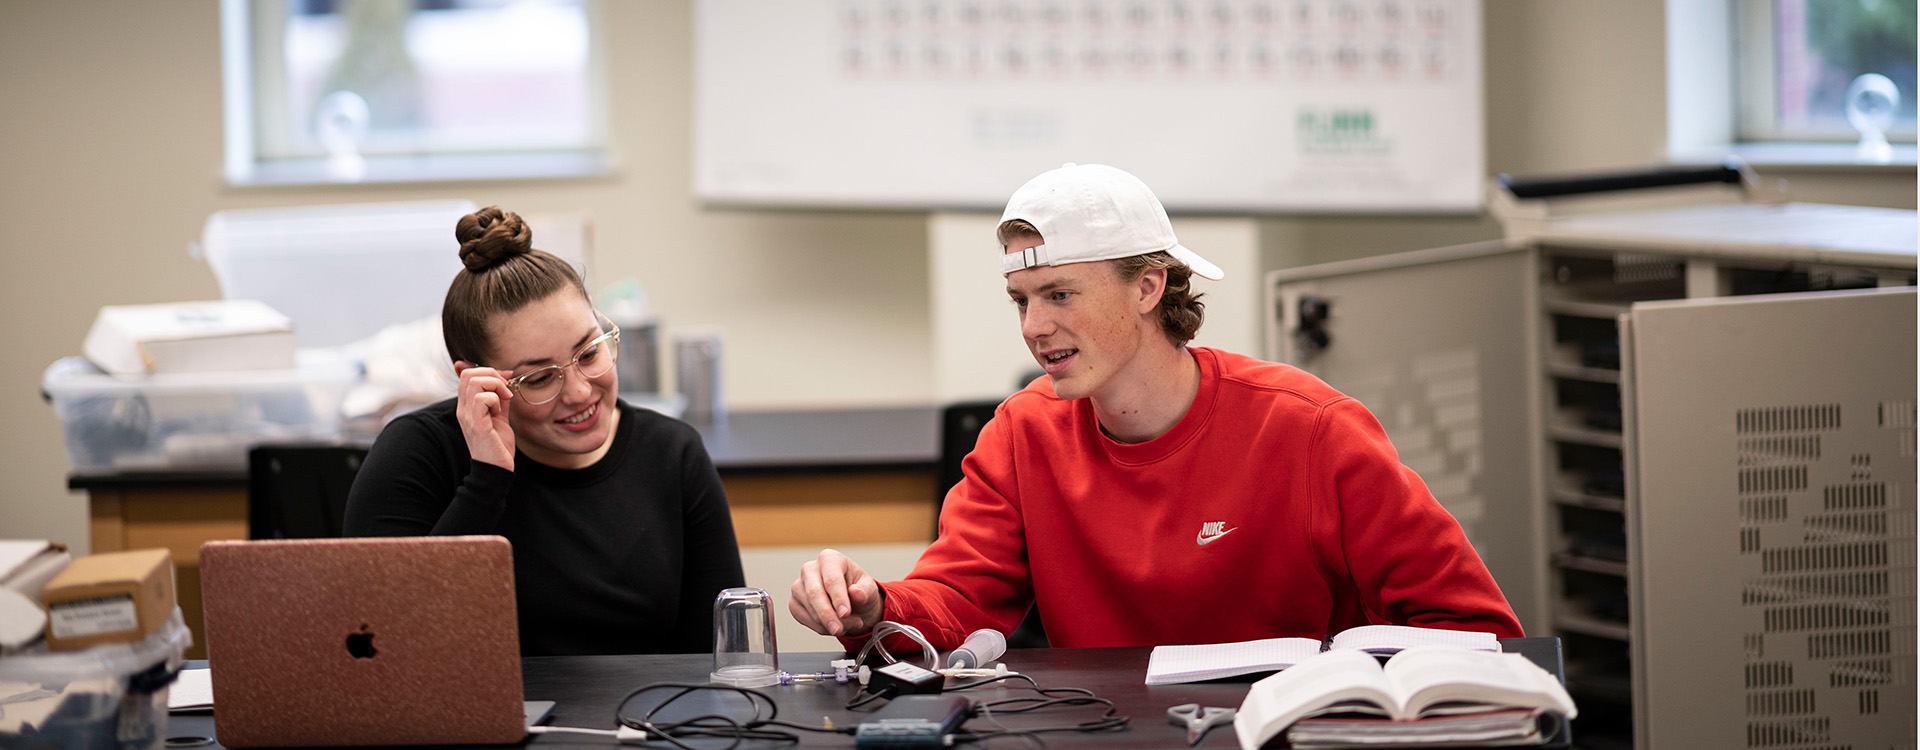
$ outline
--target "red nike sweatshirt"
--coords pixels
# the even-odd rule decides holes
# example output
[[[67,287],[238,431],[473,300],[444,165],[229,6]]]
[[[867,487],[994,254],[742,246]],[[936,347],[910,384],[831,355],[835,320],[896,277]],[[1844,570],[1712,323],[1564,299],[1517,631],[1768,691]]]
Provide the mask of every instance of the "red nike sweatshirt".
[[[1380,424],[1362,405],[1298,368],[1197,346],[1190,350],[1201,368],[1201,386],[1188,412],[1169,432],[1142,444],[1122,444],[1103,435],[1087,400],[1061,400],[1043,377],[1003,402],[964,462],[966,478],[945,498],[940,535],[906,579],[884,584],[884,618],[919,627],[937,648],[952,649],[972,630],[988,627],[1011,633],[1032,603],[1038,605],[1052,645],[1070,647],[1135,646],[1239,641],[1284,636],[1318,637],[1366,624],[1405,624],[1523,635],[1510,606],[1457,523],[1413,471],[1401,465]],[[855,650],[865,638],[842,639]]]

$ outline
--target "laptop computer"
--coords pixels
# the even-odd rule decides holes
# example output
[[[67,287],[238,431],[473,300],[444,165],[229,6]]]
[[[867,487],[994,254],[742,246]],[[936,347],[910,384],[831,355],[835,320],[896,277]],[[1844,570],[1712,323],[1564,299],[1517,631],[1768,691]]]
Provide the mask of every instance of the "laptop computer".
[[[199,550],[206,637],[215,704],[215,731],[220,744],[235,747],[516,743],[526,736],[511,546],[499,536],[212,541]]]

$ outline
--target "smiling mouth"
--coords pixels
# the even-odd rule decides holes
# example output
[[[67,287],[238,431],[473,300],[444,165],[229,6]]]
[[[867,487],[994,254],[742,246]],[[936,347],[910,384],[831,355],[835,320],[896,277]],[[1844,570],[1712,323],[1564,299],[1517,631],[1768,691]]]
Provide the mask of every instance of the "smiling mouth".
[[[597,412],[599,404],[596,403],[581,413],[565,419],[559,420],[561,424],[577,424],[586,420],[594,416]]]
[[[1042,356],[1048,363],[1057,363],[1077,353],[1077,349],[1066,349]]]

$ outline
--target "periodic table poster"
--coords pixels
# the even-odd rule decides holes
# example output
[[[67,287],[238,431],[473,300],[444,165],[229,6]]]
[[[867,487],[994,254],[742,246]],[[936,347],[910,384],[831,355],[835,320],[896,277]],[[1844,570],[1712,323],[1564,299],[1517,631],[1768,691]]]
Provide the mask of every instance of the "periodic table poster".
[[[1066,162],[1111,164],[1139,175],[1175,211],[1294,212],[1472,211],[1480,208],[1484,169],[1480,0],[696,0],[695,191],[709,203],[775,206],[996,209],[1028,178]]]

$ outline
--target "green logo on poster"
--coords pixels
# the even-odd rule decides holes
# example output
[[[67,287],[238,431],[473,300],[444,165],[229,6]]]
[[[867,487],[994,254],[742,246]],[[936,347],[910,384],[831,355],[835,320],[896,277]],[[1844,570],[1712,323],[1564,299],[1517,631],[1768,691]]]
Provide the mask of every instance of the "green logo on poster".
[[[1301,153],[1312,155],[1384,155],[1391,152],[1391,141],[1383,137],[1377,128],[1374,112],[1369,108],[1361,107],[1339,108],[1310,108],[1302,107],[1296,116],[1296,139]]]

